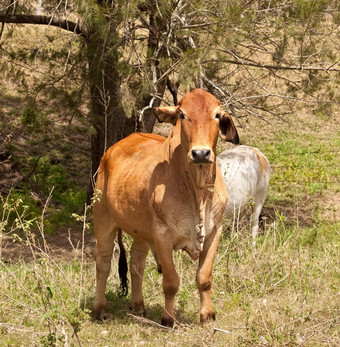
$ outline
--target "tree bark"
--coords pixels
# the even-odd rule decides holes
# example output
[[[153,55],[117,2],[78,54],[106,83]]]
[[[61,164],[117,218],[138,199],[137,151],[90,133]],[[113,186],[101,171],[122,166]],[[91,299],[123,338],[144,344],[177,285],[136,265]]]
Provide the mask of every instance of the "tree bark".
[[[159,43],[166,30],[166,22],[163,18],[159,17],[158,12],[156,8],[150,8],[148,32],[149,31],[147,47],[147,60],[149,61],[150,77],[154,84],[154,93],[159,96],[153,101],[153,107],[157,107],[160,106],[165,90],[167,81],[167,78],[160,79],[164,72],[159,67],[160,59],[164,57],[164,49],[158,50]],[[147,110],[143,115],[143,119],[139,125],[142,131],[152,133],[156,118],[151,110]],[[149,104],[153,97],[150,93],[146,93],[140,97],[142,98],[136,100],[135,109],[137,111],[142,109]]]
[[[91,142],[92,178],[94,182],[101,158],[107,149],[112,145],[136,130],[135,120],[127,116],[122,105],[121,84],[121,77],[117,68],[118,62],[118,56],[116,52],[111,52],[107,54],[108,48],[103,46],[106,44],[95,40],[88,43],[87,48],[89,67],[89,78],[91,98],[91,115],[93,131]]]

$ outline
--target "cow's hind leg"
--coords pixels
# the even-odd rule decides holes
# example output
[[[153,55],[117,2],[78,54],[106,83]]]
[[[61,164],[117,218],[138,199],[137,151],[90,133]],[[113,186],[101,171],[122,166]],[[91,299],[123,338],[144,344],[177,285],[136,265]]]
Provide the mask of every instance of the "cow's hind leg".
[[[113,252],[115,235],[116,237],[117,228],[110,219],[109,217],[105,218],[102,215],[100,219],[94,219],[95,230],[96,238],[95,257],[96,263],[96,294],[94,304],[94,311],[97,319],[106,319],[106,303],[105,292],[107,280],[110,271],[111,265],[111,261]]]
[[[256,198],[255,198],[253,211],[251,225],[252,223],[252,245],[253,249],[255,248],[256,244],[256,239],[259,227],[259,219],[266,195],[266,190],[262,192],[257,194]]]
[[[141,315],[145,315],[145,311],[142,290],[143,278],[147,255],[150,247],[148,243],[140,240],[134,239],[131,249],[130,269],[131,277],[131,309],[133,313]]]

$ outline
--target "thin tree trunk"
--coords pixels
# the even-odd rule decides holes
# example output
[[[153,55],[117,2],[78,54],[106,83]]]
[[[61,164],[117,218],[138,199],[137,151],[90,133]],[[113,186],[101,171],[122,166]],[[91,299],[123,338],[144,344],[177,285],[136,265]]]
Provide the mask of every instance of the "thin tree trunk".
[[[155,90],[154,92],[159,96],[153,101],[153,107],[157,107],[160,105],[165,91],[167,78],[163,78],[160,82],[159,79],[164,72],[158,67],[160,58],[162,58],[164,54],[164,49],[159,51],[158,48],[159,41],[164,33],[166,29],[164,25],[164,20],[158,16],[156,7],[153,12],[149,16],[149,30],[147,54],[147,58],[149,61],[150,75],[149,79],[153,81]],[[143,118],[139,126],[143,131],[151,133],[153,129],[156,118],[151,110],[147,110],[143,115]],[[135,108],[137,111],[142,109],[149,104],[153,97],[150,93],[145,93],[135,104]]]
[[[91,112],[92,125],[94,131],[92,135],[91,144],[92,176],[94,180],[100,163],[101,158],[107,149],[112,145],[136,130],[136,126],[134,120],[127,117],[121,102],[122,98],[121,91],[121,77],[117,69],[118,57],[115,53],[106,54],[106,48],[101,44],[90,42],[88,46],[89,75],[90,89],[92,105]]]
[[[40,15],[41,14],[42,0],[37,0],[36,9],[36,15]]]

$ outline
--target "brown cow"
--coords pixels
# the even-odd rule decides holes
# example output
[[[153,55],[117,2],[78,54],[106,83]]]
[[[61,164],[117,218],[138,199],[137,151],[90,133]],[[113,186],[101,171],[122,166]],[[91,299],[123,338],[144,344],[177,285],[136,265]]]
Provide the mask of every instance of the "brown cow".
[[[238,135],[230,115],[220,108],[220,103],[214,96],[200,89],[195,89],[184,96],[177,106],[155,108],[154,113],[160,122],[168,122],[175,125],[171,134],[168,138],[153,134],[134,133],[112,146],[102,158],[95,189],[102,191],[101,199],[94,204],[93,213],[94,225],[97,243],[95,248],[97,282],[94,309],[97,317],[105,316],[106,301],[105,296],[106,281],[109,274],[115,237],[118,229],[122,229],[134,238],[131,250],[130,270],[131,274],[131,308],[134,313],[141,314],[145,313],[142,291],[142,284],[146,258],[150,247],[155,250],[162,268],[163,276],[163,289],[165,297],[165,308],[162,315],[162,324],[171,327],[174,323],[174,299],[179,287],[179,278],[173,263],[173,250],[184,249],[193,260],[199,259],[196,280],[201,300],[200,317],[202,323],[215,318],[211,300],[212,267],[222,228],[222,218],[227,200],[227,194],[223,178],[216,162],[216,146],[219,132],[223,140],[238,143]]]

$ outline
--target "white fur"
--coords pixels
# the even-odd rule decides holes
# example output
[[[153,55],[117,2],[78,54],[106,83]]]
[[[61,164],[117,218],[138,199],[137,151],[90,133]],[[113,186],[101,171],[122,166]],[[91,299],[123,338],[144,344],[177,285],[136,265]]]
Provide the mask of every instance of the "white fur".
[[[223,151],[217,158],[228,192],[228,201],[225,212],[226,217],[233,220],[237,218],[248,206],[253,205],[252,210],[252,220],[251,218],[253,245],[255,245],[255,241],[258,230],[259,217],[265,200],[269,185],[270,171],[270,165],[267,159],[259,149],[242,145],[231,149]],[[267,164],[262,167],[258,155],[263,157],[263,164]]]

